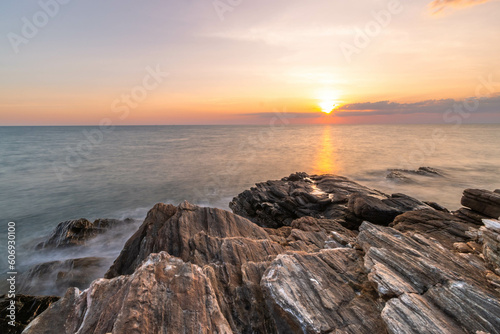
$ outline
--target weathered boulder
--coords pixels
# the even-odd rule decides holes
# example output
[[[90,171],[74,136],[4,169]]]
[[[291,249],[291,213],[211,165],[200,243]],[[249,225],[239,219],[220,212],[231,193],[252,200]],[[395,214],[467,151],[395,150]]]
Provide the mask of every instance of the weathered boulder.
[[[41,334],[58,333],[62,334],[107,333],[119,334],[126,333],[162,333],[167,329],[173,333],[232,333],[231,328],[222,314],[219,307],[216,294],[209,277],[202,268],[161,252],[157,254],[151,254],[137,269],[133,275],[124,275],[110,280],[102,279],[94,281],[88,290],[81,292],[76,288],[69,289],[64,297],[31,323],[23,333],[28,334]]]
[[[495,192],[479,189],[465,189],[463,195],[461,204],[475,211],[488,217],[498,219],[500,216],[500,194]]]
[[[121,224],[129,224],[135,222],[131,219],[120,220],[112,219],[98,219],[93,222],[88,221],[87,219],[81,218],[81,219],[62,222],[54,229],[46,241],[39,243],[36,247],[37,249],[60,248],[86,244],[85,242]]]
[[[14,308],[15,306],[15,320],[14,322],[15,326],[10,325],[11,318],[9,318],[11,310],[9,310],[11,299],[6,296],[7,295],[0,296],[0,332],[4,334],[20,334],[30,322],[46,310],[49,306],[57,301],[60,297],[50,296],[33,296],[17,294],[13,300],[15,301]]]

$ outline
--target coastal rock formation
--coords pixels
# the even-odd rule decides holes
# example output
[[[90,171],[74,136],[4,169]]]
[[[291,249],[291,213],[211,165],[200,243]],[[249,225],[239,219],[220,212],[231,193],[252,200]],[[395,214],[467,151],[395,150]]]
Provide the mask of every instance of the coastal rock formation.
[[[233,199],[230,207],[247,218],[219,209],[199,207],[186,202],[178,206],[158,204],[151,209],[142,225],[130,239],[103,279],[95,280],[87,290],[69,289],[64,297],[31,323],[24,333],[76,333],[81,334],[156,333],[168,327],[169,333],[381,333],[481,333],[500,334],[500,278],[498,270],[500,225],[494,220],[486,221],[483,226],[401,194],[388,195],[362,186],[345,178],[331,175],[315,176],[299,172],[281,180],[262,183]]]
[[[488,217],[498,219],[500,216],[500,193],[479,189],[466,189],[463,194],[461,204],[479,213]]]
[[[46,241],[39,243],[36,247],[37,249],[60,248],[86,244],[85,242],[121,224],[129,224],[134,221],[131,219],[120,220],[112,219],[98,219],[93,222],[88,221],[87,219],[81,218],[81,219],[62,222],[54,229]]]
[[[0,332],[4,334],[20,334],[31,321],[47,309],[50,305],[59,300],[59,297],[51,296],[43,296],[41,297],[17,294],[14,299],[15,303],[14,305],[15,311],[15,320],[11,320],[10,316],[11,312],[9,308],[11,299],[6,297],[7,295],[0,296]],[[15,327],[9,324],[10,321],[14,321]]]
[[[332,175],[310,176],[305,173],[297,173],[278,181],[270,181],[258,184],[253,188],[245,191],[232,200],[230,207],[235,213],[247,218],[261,226],[276,228],[283,226],[289,226],[292,221],[298,218],[308,216],[319,218],[334,219],[350,229],[356,229],[365,220],[387,225],[399,214],[408,211],[433,208],[417,200],[402,194],[387,195],[381,192],[360,185],[344,177]]]

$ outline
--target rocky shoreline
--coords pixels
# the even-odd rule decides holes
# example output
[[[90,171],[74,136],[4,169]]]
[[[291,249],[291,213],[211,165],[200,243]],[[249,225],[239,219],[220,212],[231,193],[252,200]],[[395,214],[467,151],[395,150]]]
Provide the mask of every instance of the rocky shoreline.
[[[91,272],[84,276],[86,266],[92,267],[92,260],[78,260],[82,270],[73,272],[76,262],[56,265],[67,268],[64,274],[58,275],[67,291],[59,301],[51,300],[43,314],[25,314],[31,322],[22,333],[163,333],[167,327],[169,333],[474,333],[500,333],[500,191],[465,189],[461,209],[451,212],[437,203],[425,202],[403,194],[385,194],[340,176],[296,173],[282,179],[261,183],[235,197],[229,205],[233,213],[219,209],[199,207],[186,202],[176,206],[162,203],[155,205],[104,276],[90,282]],[[101,220],[91,223],[85,220],[62,223],[40,247],[71,247],[101,233],[111,233],[117,221]],[[434,170],[421,168],[419,173],[436,174]],[[60,270],[50,266],[44,270],[51,272]]]

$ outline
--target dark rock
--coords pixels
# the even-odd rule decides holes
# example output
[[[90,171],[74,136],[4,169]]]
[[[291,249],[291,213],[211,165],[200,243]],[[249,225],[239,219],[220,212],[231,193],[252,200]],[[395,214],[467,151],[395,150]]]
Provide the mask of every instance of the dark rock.
[[[385,177],[388,179],[402,183],[406,183],[409,184],[417,182],[403,173],[399,171],[392,171]]]
[[[104,274],[103,265],[109,263],[105,258],[91,257],[86,258],[71,259],[63,261],[53,261],[36,265],[31,268],[26,272],[19,276],[19,285],[18,290],[23,293],[28,294],[34,294],[41,295],[52,294],[63,295],[66,290],[71,287],[76,287],[80,289],[86,289],[95,278],[100,277]]]
[[[498,219],[500,216],[500,194],[491,191],[479,189],[465,189],[463,195],[461,202],[462,205],[468,207],[473,210],[488,217]]]
[[[13,300],[15,301],[15,326],[8,325],[10,320],[9,316],[11,311],[6,308],[10,307],[11,298],[7,298],[7,295],[0,296],[0,332],[4,334],[21,334],[27,325],[48,308],[53,303],[57,301],[60,297],[48,296],[41,297],[39,296],[32,296],[17,294]]]
[[[331,175],[311,176],[305,173],[297,173],[278,181],[270,181],[258,184],[253,188],[242,193],[232,200],[230,207],[235,213],[247,218],[263,227],[278,228],[282,226],[289,226],[295,219],[308,216],[319,218],[342,220],[345,226],[356,228],[361,224],[362,220],[350,213],[347,209],[347,203],[350,196],[356,193],[386,198],[387,196],[382,193],[360,185],[344,177]]]
[[[393,221],[395,217],[403,213],[403,211],[397,209],[384,203],[381,199],[370,196],[363,195],[359,194],[355,194],[350,198],[348,206],[349,210],[357,216],[365,220],[367,220],[373,223],[383,225],[387,225]]]
[[[423,201],[423,203],[431,207],[436,210],[444,212],[451,212],[448,209],[441,205],[435,202]]]
[[[476,225],[468,223],[449,213],[433,210],[420,210],[407,212],[397,217],[391,225],[395,229],[402,232],[417,232],[426,236],[434,238],[439,241],[445,246],[450,249],[454,248],[453,244],[459,242],[467,242],[472,240],[472,239],[468,232],[471,228],[477,228]]]
[[[418,175],[423,176],[434,177],[439,176],[437,177],[442,177],[444,176],[442,172],[437,169],[430,167],[421,167],[417,169],[419,170],[396,169],[392,169],[388,170],[392,173],[393,172],[401,175],[408,174]]]
[[[453,215],[458,218],[472,224],[478,225],[482,225],[482,220],[485,219],[490,218],[477,212],[471,210],[467,208],[461,208],[456,211],[453,212]]]
[[[60,248],[85,244],[85,242],[99,235],[120,224],[128,224],[134,221],[130,219],[125,219],[124,221],[113,219],[96,219],[93,223],[83,218],[76,220],[72,220],[63,222],[58,225],[51,234],[46,241],[39,243],[36,247],[37,249],[52,248]]]

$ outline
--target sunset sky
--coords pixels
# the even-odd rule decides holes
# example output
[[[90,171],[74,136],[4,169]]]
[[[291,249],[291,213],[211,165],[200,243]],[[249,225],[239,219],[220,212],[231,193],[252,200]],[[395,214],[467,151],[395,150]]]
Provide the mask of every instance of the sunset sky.
[[[446,0],[383,1],[373,0],[334,1],[270,0],[110,0],[102,1],[64,0],[5,0],[0,3],[0,125],[94,125],[107,117],[116,125],[143,124],[265,124],[277,111],[298,123],[451,123],[454,116],[463,117],[466,122],[500,122],[500,1]],[[464,111],[460,111],[463,99],[470,99]]]

